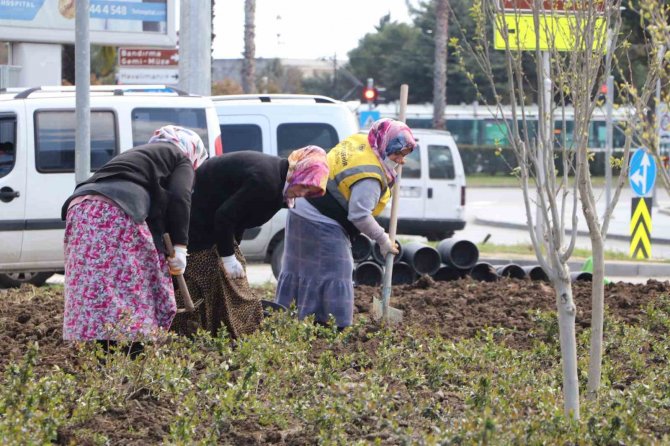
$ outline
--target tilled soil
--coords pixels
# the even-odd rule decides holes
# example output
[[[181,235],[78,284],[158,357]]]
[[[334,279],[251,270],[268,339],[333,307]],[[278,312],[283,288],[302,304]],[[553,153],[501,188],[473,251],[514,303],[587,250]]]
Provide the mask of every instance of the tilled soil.
[[[554,291],[547,283],[523,280],[507,279],[491,283],[474,281],[468,278],[453,282],[435,282],[426,277],[411,285],[393,286],[390,305],[404,311],[403,327],[417,326],[446,338],[455,339],[473,336],[479,330],[485,327],[503,327],[517,331],[510,341],[522,347],[528,332],[533,326],[532,313],[536,310],[552,310],[556,308]],[[52,365],[67,366],[76,355],[62,340],[62,322],[63,300],[62,291],[50,287],[38,288],[26,286],[20,289],[0,289],[0,371],[4,370],[8,362],[23,355],[29,344],[38,341],[40,346],[40,367],[50,369]],[[608,314],[632,324],[636,323],[647,304],[670,291],[670,283],[651,280],[644,284],[613,283],[605,286],[605,303],[608,308]],[[578,310],[577,317],[577,328],[586,328],[590,325],[591,283],[577,281],[573,286],[574,299]],[[368,316],[372,306],[372,296],[380,297],[380,288],[361,286],[355,289],[355,317]]]
[[[534,327],[533,313],[537,310],[552,310],[556,308],[554,290],[546,283],[525,280],[505,279],[495,283],[476,282],[469,278],[453,282],[435,282],[428,278],[423,278],[413,285],[394,286],[390,305],[404,311],[404,322],[397,329],[419,328],[423,331],[451,339],[472,337],[477,331],[485,327],[503,327],[511,330],[504,340],[510,346],[525,348],[530,345],[530,333]],[[35,369],[38,375],[47,373],[55,364],[66,370],[77,370],[76,351],[62,341],[63,294],[59,288],[35,288],[27,286],[20,289],[0,290],[0,372],[4,371],[10,362],[22,357],[29,345],[37,341],[40,347],[40,361]],[[150,400],[139,400],[123,413],[106,413],[86,422],[88,428],[106,435],[113,444],[140,444],[144,441],[158,441],[165,433],[171,416],[169,406]],[[670,282],[649,281],[642,285],[619,283],[605,285],[605,301],[609,315],[632,324],[636,323],[649,302],[670,291]],[[573,285],[574,299],[578,309],[577,320],[578,331],[590,325],[591,283],[578,282]],[[370,315],[372,296],[379,297],[379,288],[361,286],[356,289],[355,318]],[[371,323],[356,334],[360,339],[347,344],[352,349],[365,348],[365,332],[377,330],[377,325]],[[71,431],[76,425],[59,431],[59,442],[66,445],[72,441]],[[128,419],[133,419],[133,432],[127,429]],[[251,427],[248,432],[239,432],[244,438],[252,434]],[[237,430],[244,431],[243,426],[236,426]]]

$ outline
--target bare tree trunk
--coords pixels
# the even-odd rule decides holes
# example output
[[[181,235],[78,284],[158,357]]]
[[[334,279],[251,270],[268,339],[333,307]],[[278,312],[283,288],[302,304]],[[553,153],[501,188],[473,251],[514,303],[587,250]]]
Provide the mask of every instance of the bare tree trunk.
[[[577,169],[580,173],[579,178],[579,195],[581,199],[583,212],[589,231],[591,242],[593,271],[592,272],[591,327],[587,391],[587,398],[594,398],[600,386],[601,378],[604,313],[604,239],[596,209],[596,202],[592,186],[586,153],[582,150],[578,152],[578,162]]]
[[[255,14],[256,4],[255,0],[245,0],[245,20],[244,43],[245,48],[244,53],[242,77],[243,91],[246,93],[256,93],[255,82]]]
[[[433,118],[433,127],[437,129],[445,129],[444,113],[446,104],[447,61],[448,20],[448,0],[436,0],[436,27],[434,39],[435,44],[434,63],[434,70],[433,103],[434,107]]]
[[[562,362],[564,405],[565,416],[578,420],[580,416],[579,387],[577,368],[577,356],[575,326],[576,307],[574,303],[568,268],[564,265],[555,265],[559,272],[559,276],[552,282],[556,291],[560,342]]]

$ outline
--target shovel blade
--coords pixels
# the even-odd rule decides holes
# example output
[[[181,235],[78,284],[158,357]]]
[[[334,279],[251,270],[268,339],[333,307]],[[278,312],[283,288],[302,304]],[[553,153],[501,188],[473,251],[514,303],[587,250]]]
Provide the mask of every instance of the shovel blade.
[[[389,306],[387,312],[387,322],[394,324],[402,323],[404,314],[402,310]],[[379,320],[383,318],[383,308],[382,301],[374,296],[373,299],[373,304],[371,313],[373,320]]]

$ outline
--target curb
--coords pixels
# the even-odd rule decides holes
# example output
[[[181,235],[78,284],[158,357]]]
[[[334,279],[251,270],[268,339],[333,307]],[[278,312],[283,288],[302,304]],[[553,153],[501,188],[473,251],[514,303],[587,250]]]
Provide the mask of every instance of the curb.
[[[478,224],[496,227],[514,229],[522,229],[527,230],[528,228],[526,224],[503,222],[478,217],[474,217],[474,222]],[[630,240],[630,235],[614,234],[607,234],[607,239],[612,239],[624,241]],[[651,243],[670,244],[670,238],[651,237]],[[588,231],[578,229],[577,234],[583,236],[589,236]],[[571,231],[566,229],[565,234],[570,236]]]

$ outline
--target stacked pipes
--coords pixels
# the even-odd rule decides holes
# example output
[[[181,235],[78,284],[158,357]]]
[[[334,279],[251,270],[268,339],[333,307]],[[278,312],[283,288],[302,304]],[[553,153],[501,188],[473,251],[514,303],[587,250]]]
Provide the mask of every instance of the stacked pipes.
[[[392,285],[411,284],[424,274],[430,276],[437,281],[455,281],[468,276],[477,281],[495,282],[502,277],[549,282],[548,274],[538,265],[523,266],[513,263],[497,265],[479,261],[479,250],[475,244],[467,240],[449,238],[439,242],[436,248],[421,242],[414,241],[402,245],[398,242],[399,254],[394,257],[394,265],[392,275]],[[354,283],[361,285],[378,286],[382,284],[385,261],[377,244],[361,233],[352,240],[352,254],[355,265],[353,276]],[[576,272],[571,274],[572,281],[591,281],[590,273]]]

